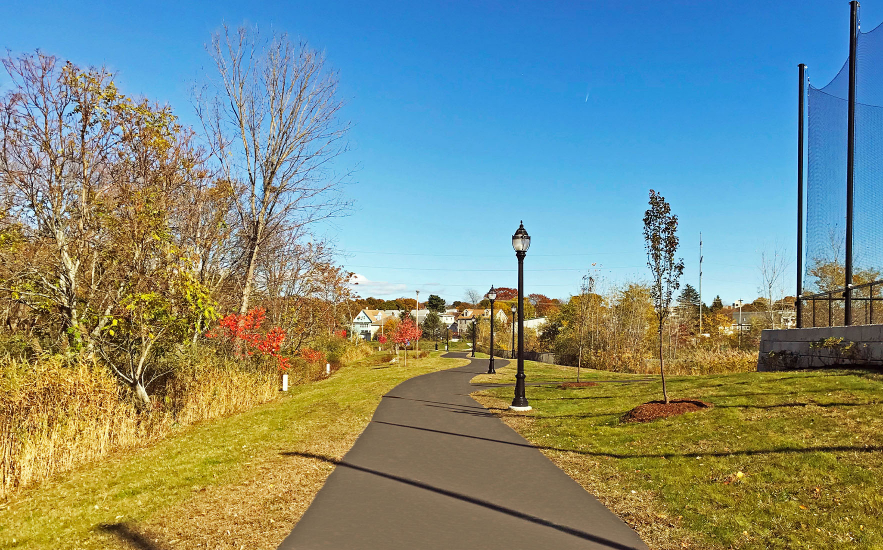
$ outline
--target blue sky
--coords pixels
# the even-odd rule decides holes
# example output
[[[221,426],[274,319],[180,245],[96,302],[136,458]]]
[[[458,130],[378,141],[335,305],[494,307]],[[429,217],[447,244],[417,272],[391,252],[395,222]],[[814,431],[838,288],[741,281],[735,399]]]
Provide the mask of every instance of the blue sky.
[[[39,48],[82,65],[105,64],[118,72],[121,90],[171,104],[186,123],[194,122],[189,89],[211,65],[203,45],[223,22],[285,31],[325,51],[329,65],[339,71],[345,118],[353,123],[349,152],[338,161],[338,170],[356,170],[346,192],[356,203],[351,214],[319,229],[339,247],[344,265],[360,275],[362,294],[388,297],[439,294],[449,301],[463,298],[466,289],[514,285],[516,263],[509,239],[522,219],[533,240],[526,262],[526,290],[563,298],[577,291],[580,277],[594,262],[613,281],[647,278],[641,220],[651,187],[664,194],[679,217],[686,281],[698,287],[698,239],[701,230],[705,245],[703,297],[707,303],[718,293],[726,302],[758,296],[760,250],[784,245],[791,260],[795,250],[796,64],[808,63],[811,82],[820,87],[834,76],[848,54],[848,2],[331,2],[159,2],[122,4],[107,2],[13,2],[0,23],[0,45],[18,53]],[[862,8],[864,31],[883,21],[883,4]],[[795,276],[792,260],[786,285],[792,294]]]

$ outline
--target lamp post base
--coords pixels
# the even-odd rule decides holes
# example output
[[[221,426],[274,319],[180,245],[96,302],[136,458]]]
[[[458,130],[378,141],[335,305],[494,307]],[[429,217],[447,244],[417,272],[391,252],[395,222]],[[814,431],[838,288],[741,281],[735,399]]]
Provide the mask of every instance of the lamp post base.
[[[487,372],[487,374],[496,374],[496,372],[493,366],[489,366],[489,368]]]
[[[509,405],[509,410],[520,412],[528,411],[532,410],[532,407],[528,405],[529,406],[521,406]]]

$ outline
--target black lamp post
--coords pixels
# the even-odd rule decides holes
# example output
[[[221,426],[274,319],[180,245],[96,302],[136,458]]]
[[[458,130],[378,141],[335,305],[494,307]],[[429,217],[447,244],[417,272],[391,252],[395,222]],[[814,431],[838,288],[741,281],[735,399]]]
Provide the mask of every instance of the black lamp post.
[[[511,308],[512,315],[511,324],[512,337],[510,351],[510,358],[515,358],[515,347],[514,338],[515,330],[514,332],[515,324],[515,315],[517,308],[513,305]]]
[[[476,322],[475,313],[473,309],[473,314],[472,333],[473,331],[472,340],[472,346],[471,357],[475,358],[476,338],[476,333],[477,331],[476,326]]]
[[[518,260],[518,299],[517,303],[518,311],[518,353],[515,396],[510,409],[518,411],[526,411],[531,409],[525,395],[525,379],[523,354],[524,342],[523,319],[523,261],[530,244],[530,237],[524,228],[522,222],[512,238],[512,244]]]
[[[446,340],[445,351],[448,351],[449,349],[449,339],[450,327],[447,327],[446,330]]]
[[[490,329],[490,343],[489,354],[490,356],[488,374],[495,374],[494,363],[494,302],[497,295],[493,285],[487,294],[491,304]]]

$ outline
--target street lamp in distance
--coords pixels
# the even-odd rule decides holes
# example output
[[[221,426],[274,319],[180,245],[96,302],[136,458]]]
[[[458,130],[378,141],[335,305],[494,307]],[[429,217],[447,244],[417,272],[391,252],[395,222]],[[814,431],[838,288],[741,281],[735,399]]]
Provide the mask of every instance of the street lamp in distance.
[[[476,331],[477,333],[475,310],[473,310],[472,337],[472,344],[471,357],[473,358],[475,357],[476,339]]]
[[[490,357],[489,362],[489,366],[487,374],[495,374],[494,363],[494,302],[497,296],[497,294],[493,285],[487,294],[491,306],[490,311],[490,342],[489,353]]]
[[[518,316],[518,352],[515,397],[509,409],[517,411],[524,411],[531,410],[525,395],[525,381],[523,351],[524,346],[523,315],[524,284],[523,277],[523,262],[530,245],[530,237],[524,228],[522,222],[512,238],[512,245],[518,260],[518,296],[517,300]]]

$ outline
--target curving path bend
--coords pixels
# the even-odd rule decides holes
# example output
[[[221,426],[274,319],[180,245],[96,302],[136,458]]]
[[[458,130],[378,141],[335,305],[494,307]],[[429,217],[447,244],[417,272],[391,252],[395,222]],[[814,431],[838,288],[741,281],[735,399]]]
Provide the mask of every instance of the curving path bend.
[[[420,376],[404,382],[385,395],[369,425],[336,468],[280,549],[488,549],[643,549],[648,548],[630,528],[517,433],[469,397],[471,378],[487,371],[487,359],[475,359],[465,366]],[[466,353],[449,353],[446,357],[465,357]]]

